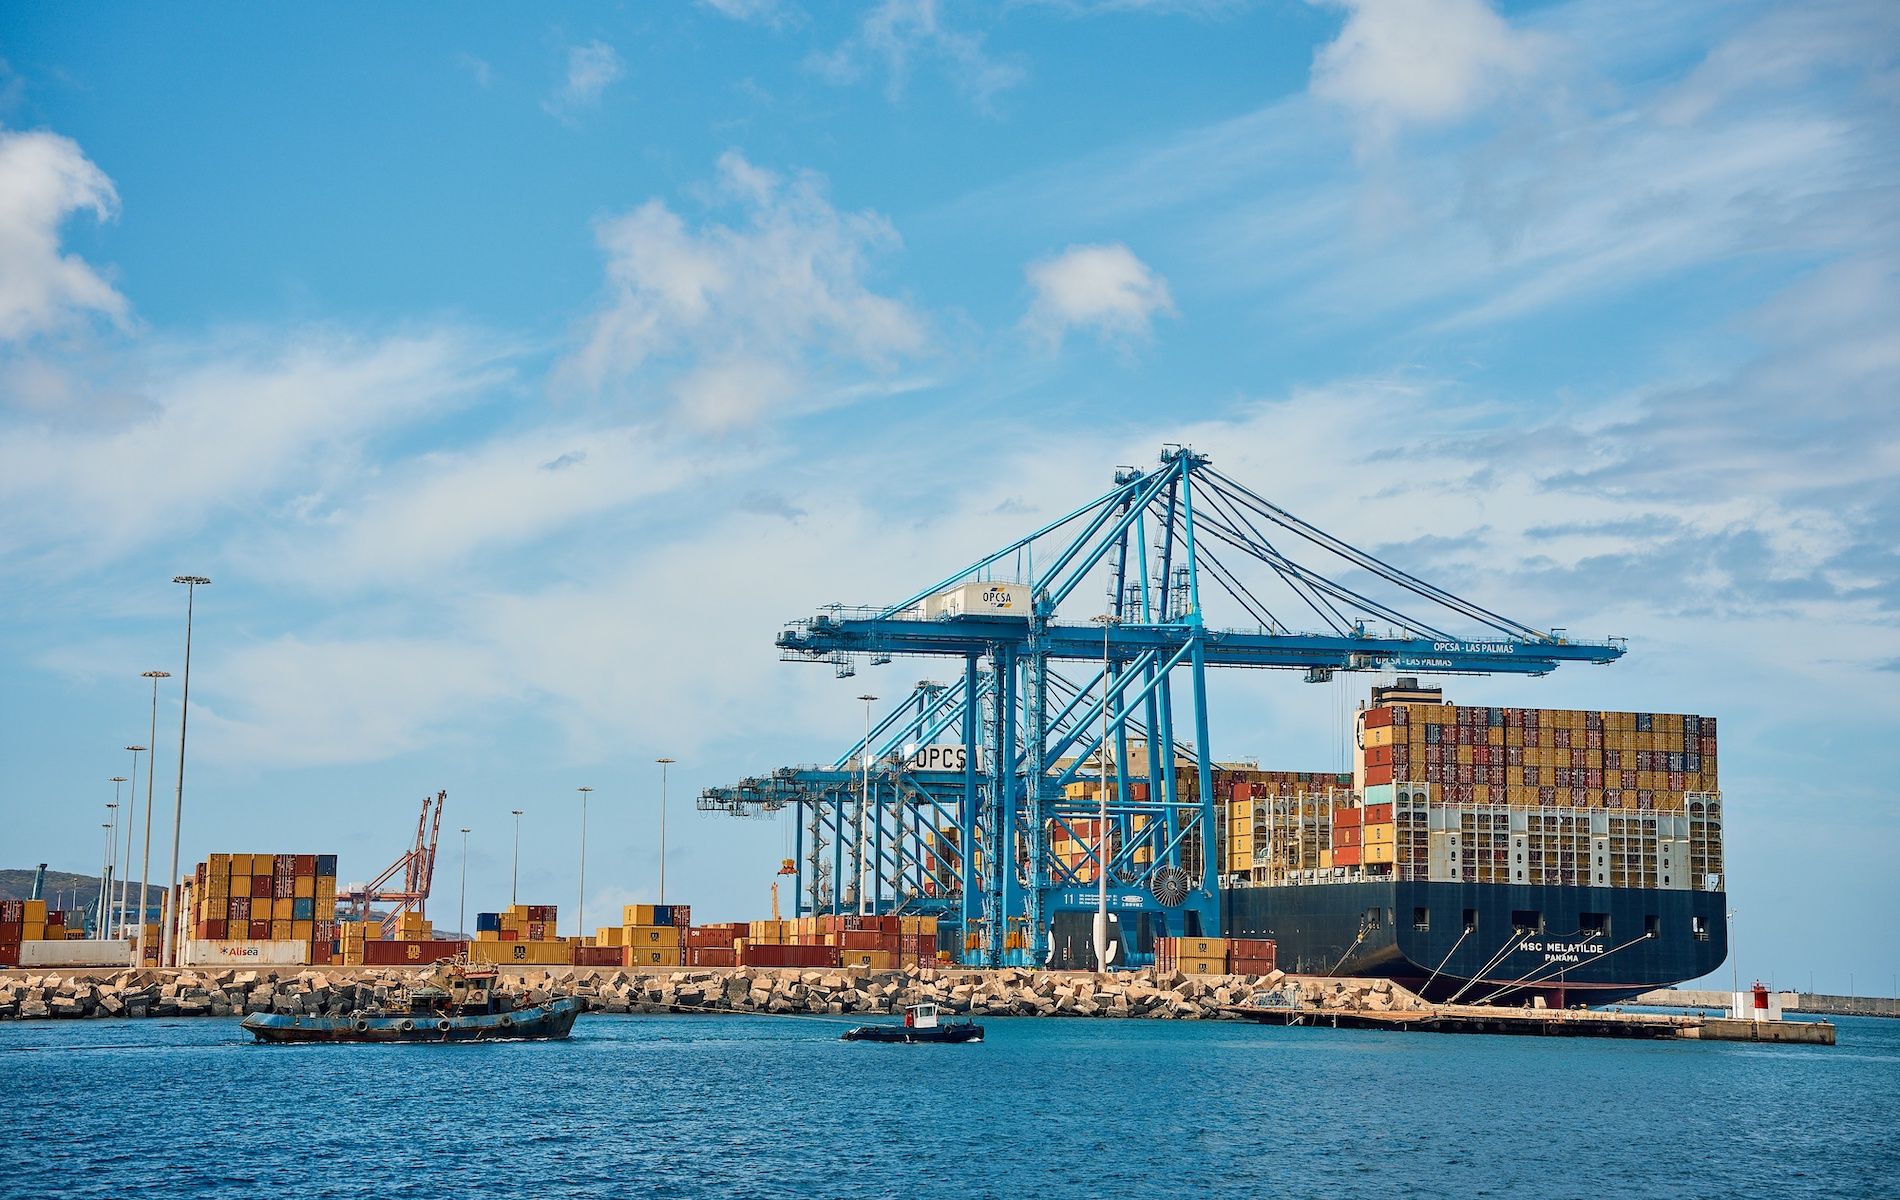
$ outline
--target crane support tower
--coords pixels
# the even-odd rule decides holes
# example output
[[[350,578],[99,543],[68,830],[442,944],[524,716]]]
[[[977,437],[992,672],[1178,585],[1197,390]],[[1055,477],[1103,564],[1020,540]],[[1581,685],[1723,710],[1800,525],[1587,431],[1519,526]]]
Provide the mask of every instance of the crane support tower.
[[[394,933],[400,914],[410,911],[426,917],[426,903],[432,887],[433,872],[446,792],[441,790],[432,797],[424,797],[412,846],[371,882],[349,884],[338,897],[340,905],[353,912],[358,920],[368,920],[372,905],[394,905],[383,917],[381,927],[384,938]],[[393,884],[400,875],[401,885]]]
[[[1627,650],[1621,638],[1587,643],[1517,622],[1405,572],[1291,514],[1213,467],[1207,454],[1169,445],[1153,470],[1117,469],[1113,489],[893,605],[858,609],[835,606],[785,627],[776,640],[783,659],[831,663],[840,677],[902,655],[952,660],[962,668],[948,683],[922,681],[845,753],[826,766],[789,767],[702,793],[699,808],[752,816],[793,810],[797,819],[795,915],[858,911],[860,887],[871,887],[871,911],[937,914],[945,941],[975,966],[1030,965],[1046,961],[1060,925],[1093,920],[1102,873],[1123,964],[1135,965],[1155,935],[1215,936],[1221,932],[1214,761],[1209,750],[1208,671],[1217,668],[1293,669],[1320,683],[1340,672],[1543,675],[1567,663],[1611,664]],[[1104,592],[1101,607],[1077,603],[1091,581]],[[1282,610],[1311,628],[1297,632]]]

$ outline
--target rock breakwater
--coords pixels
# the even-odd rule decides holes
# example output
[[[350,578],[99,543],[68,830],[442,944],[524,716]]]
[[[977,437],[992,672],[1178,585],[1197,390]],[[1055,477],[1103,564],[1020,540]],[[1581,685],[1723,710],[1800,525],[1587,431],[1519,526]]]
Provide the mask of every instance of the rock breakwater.
[[[800,1015],[893,1014],[912,1003],[937,1002],[948,1012],[981,1016],[1032,1016],[1200,1020],[1231,1017],[1223,1010],[1267,991],[1312,1011],[1389,1010],[1420,1006],[1415,997],[1387,981],[1256,976],[1190,976],[1146,970],[1107,975],[1021,970],[917,969],[877,972],[847,969],[636,970],[547,968],[505,972],[511,989],[535,999],[562,994],[581,995],[591,1011],[611,1013],[713,1012]],[[142,970],[99,972],[0,973],[0,1020],[237,1016],[257,1012],[338,1016],[392,1000],[425,972],[400,968],[333,970],[291,968]]]

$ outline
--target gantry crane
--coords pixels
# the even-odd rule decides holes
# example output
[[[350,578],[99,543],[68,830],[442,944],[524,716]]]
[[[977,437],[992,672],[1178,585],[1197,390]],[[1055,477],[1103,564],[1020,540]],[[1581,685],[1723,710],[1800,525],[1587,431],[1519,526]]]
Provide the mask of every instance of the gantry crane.
[[[440,791],[423,800],[412,846],[370,883],[349,885],[338,897],[339,904],[355,912],[357,920],[368,920],[372,905],[393,904],[380,922],[385,938],[394,932],[400,915],[409,910],[426,917],[426,903],[431,890],[436,851],[446,792]],[[387,887],[400,873],[402,880],[401,887]]]
[[[784,659],[832,663],[840,677],[903,654],[961,660],[961,679],[920,685],[831,767],[791,767],[702,794],[701,808],[744,814],[796,809],[800,879],[795,911],[934,911],[963,933],[967,960],[986,966],[1037,961],[1059,915],[1094,912],[1097,892],[1050,854],[1050,839],[1096,817],[1106,790],[1110,831],[1086,840],[1090,866],[1114,882],[1109,908],[1144,925],[1144,936],[1218,933],[1220,914],[1206,675],[1209,668],[1291,668],[1320,683],[1343,671],[1543,675],[1566,663],[1611,664],[1627,649],[1620,639],[1584,643],[1512,620],[1416,577],[1298,518],[1213,468],[1208,455],[1170,445],[1154,470],[1117,469],[1112,490],[895,604],[859,610],[837,606],[790,625],[776,639]],[[1104,588],[1106,610],[1077,620],[1060,612],[1091,579]],[[1278,613],[1290,603],[1324,628],[1297,633]],[[1332,562],[1325,573],[1280,549],[1281,540]]]

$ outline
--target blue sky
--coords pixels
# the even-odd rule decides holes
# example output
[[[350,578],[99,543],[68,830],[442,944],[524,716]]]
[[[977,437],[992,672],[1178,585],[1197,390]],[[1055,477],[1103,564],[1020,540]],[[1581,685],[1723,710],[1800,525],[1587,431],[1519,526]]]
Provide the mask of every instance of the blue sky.
[[[1899,20],[1878,3],[1183,2],[821,5],[723,0],[695,5],[331,8],[11,5],[0,18],[0,540],[4,863],[96,864],[98,818],[146,720],[145,668],[179,669],[184,572],[202,572],[184,850],[333,849],[361,877],[395,857],[422,794],[448,788],[451,827],[471,826],[470,909],[506,902],[510,808],[524,808],[523,899],[571,906],[577,785],[591,784],[589,914],[653,895],[658,755],[676,756],[668,893],[716,919],[761,913],[785,829],[692,813],[696,790],[788,762],[828,759],[849,741],[866,683],[895,695],[934,668],[903,662],[849,680],[775,659],[775,629],[825,603],[893,601],[1107,486],[1112,469],[1184,440],[1289,509],[1527,622],[1632,639],[1624,663],[1532,681],[1454,681],[1465,701],[1696,712],[1720,717],[1742,970],[1792,985],[1891,987],[1900,815],[1886,780],[1900,709],[1900,287]],[[1270,676],[1220,682],[1216,753],[1296,768],[1333,766],[1346,692]],[[177,692],[160,693],[161,746],[175,744]]]

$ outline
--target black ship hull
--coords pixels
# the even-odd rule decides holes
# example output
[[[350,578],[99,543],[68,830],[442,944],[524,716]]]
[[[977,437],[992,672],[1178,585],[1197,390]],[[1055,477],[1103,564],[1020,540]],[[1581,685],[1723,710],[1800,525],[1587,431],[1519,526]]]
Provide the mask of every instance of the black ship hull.
[[[1437,882],[1357,882],[1351,883],[1230,888],[1223,895],[1224,932],[1229,936],[1271,938],[1277,942],[1279,967],[1291,974],[1384,977],[1436,1001],[1522,1003],[1540,995],[1550,1005],[1605,1004],[1706,975],[1727,958],[1724,892]]]

